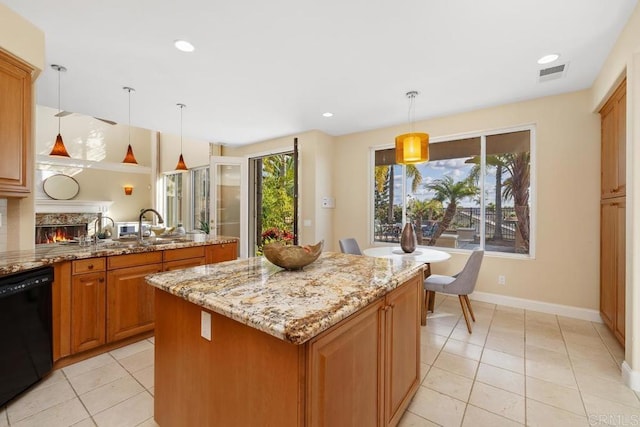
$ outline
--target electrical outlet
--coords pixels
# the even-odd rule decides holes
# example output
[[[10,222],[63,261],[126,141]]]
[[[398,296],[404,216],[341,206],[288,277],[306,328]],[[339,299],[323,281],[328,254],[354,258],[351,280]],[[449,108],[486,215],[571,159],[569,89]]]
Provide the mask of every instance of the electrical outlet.
[[[506,285],[506,276],[504,275],[499,275],[498,278],[498,284],[501,285]]]
[[[211,327],[211,314],[207,312],[203,311],[201,311],[201,336],[206,339],[210,341],[211,341],[212,332]]]

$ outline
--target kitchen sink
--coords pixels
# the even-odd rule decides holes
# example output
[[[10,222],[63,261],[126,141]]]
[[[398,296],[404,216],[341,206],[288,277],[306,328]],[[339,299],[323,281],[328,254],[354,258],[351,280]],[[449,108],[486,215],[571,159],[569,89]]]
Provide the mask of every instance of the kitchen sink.
[[[152,237],[150,238],[146,238],[141,242],[136,239],[132,239],[128,238],[124,239],[115,239],[110,242],[100,243],[99,247],[110,249],[132,248],[169,244],[183,242],[189,240],[184,237]]]

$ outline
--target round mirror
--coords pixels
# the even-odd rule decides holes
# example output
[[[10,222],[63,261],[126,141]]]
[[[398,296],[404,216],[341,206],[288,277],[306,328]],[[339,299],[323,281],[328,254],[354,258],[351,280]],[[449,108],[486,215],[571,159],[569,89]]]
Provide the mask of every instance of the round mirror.
[[[44,192],[51,198],[57,200],[68,200],[73,198],[79,193],[79,184],[75,179],[67,175],[57,174],[45,179],[43,185]]]

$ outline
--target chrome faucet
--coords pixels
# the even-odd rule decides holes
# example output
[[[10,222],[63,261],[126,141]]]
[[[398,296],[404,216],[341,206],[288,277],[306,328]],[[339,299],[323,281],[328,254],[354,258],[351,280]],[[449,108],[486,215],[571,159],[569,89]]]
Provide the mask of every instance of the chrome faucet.
[[[115,223],[113,219],[111,217],[107,216],[103,216],[101,212],[99,212],[97,218],[94,223],[94,237],[96,244],[98,240],[98,236],[102,231],[102,225],[103,219],[107,219],[111,221],[112,226],[115,230]]]
[[[160,213],[158,213],[155,209],[149,208],[146,209],[141,210],[139,217],[138,232],[138,239],[140,242],[144,242],[143,241],[142,220],[145,213],[147,212],[151,212],[155,213],[158,218],[158,223],[163,225],[164,221]]]

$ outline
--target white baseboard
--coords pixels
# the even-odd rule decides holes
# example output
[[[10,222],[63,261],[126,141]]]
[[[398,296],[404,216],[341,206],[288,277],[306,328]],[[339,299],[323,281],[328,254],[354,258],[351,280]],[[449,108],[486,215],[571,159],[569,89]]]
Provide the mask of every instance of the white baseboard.
[[[622,366],[622,377],[625,384],[631,389],[636,391],[640,391],[640,371],[636,371],[632,370],[630,366],[628,365],[626,361],[623,361]]]
[[[602,323],[599,311],[595,310],[538,301],[496,294],[476,291],[469,295],[470,299],[488,303],[496,304],[535,311],[579,319],[593,322]]]

